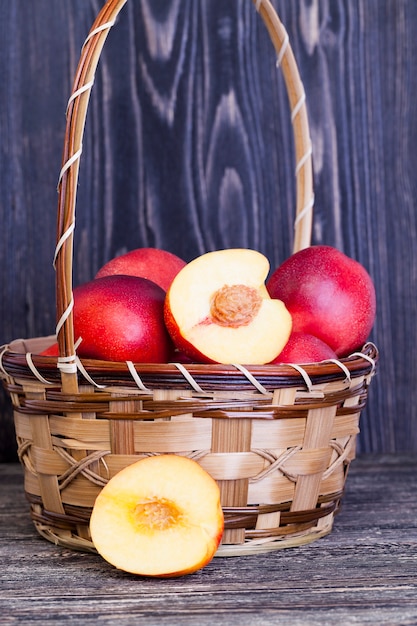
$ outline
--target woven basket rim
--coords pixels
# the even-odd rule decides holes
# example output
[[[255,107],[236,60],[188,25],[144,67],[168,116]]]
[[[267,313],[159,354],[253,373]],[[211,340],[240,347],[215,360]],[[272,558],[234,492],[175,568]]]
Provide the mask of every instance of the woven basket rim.
[[[197,385],[222,388],[226,387],[231,390],[237,386],[253,388],[254,384],[247,377],[253,376],[259,384],[269,390],[277,386],[283,387],[306,383],[306,378],[315,384],[338,380],[349,377],[354,378],[375,374],[379,356],[378,348],[371,342],[367,342],[360,351],[339,360],[297,365],[285,363],[258,365],[247,365],[240,369],[235,364],[207,364],[195,363],[179,364],[171,363],[132,363],[134,370],[149,388],[161,387],[167,384],[172,387],[187,385],[192,386],[186,377],[187,373]],[[4,375],[36,378],[43,376],[52,382],[59,382],[60,374],[57,365],[58,357],[33,354],[30,349],[32,341],[39,341],[41,338],[22,340],[16,340],[4,348],[1,358],[0,368]],[[128,362],[119,362],[89,359],[79,359],[81,366],[99,385],[108,386],[125,381],[133,381]],[[29,354],[31,366],[27,363]]]

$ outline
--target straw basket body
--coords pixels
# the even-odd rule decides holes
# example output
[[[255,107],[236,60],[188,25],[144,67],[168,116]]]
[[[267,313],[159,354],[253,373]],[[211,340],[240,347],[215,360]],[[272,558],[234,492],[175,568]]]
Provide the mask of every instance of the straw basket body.
[[[360,417],[379,356],[373,343],[345,359],[301,366],[286,364],[255,366],[236,364],[231,365],[118,363],[77,358],[72,316],[72,255],[78,173],[88,102],[100,54],[107,36],[126,0],[108,0],[96,19],[83,47],[68,108],[62,167],[59,182],[57,246],[55,253],[59,357],[39,356],[40,352],[53,342],[56,336],[13,341],[0,352],[0,374],[13,403],[18,452],[25,471],[25,488],[35,526],[40,534],[56,544],[75,549],[94,550],[89,531],[89,518],[97,495],[112,476],[129,464],[149,455],[173,453],[193,458],[218,481],[225,518],[225,534],[217,555],[239,555],[308,543],[330,532],[342,497],[349,465],[354,457]],[[304,91],[285,30],[269,0],[253,0],[269,34],[286,82],[294,133],[297,202],[294,251],[310,245],[313,202],[311,148]]]

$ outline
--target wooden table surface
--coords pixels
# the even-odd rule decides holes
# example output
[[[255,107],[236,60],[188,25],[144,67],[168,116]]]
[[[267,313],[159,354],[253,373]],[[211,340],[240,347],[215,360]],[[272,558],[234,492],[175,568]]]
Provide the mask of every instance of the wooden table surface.
[[[133,624],[162,626],[175,624],[260,626],[283,623],[292,625],[362,624],[399,626],[417,624],[417,458],[397,456],[362,456],[353,462],[348,479],[344,505],[330,535],[307,546],[244,557],[216,558],[207,566],[193,575],[172,579],[150,579],[138,577],[116,570],[97,555],[74,552],[55,546],[38,536],[30,520],[22,486],[22,472],[18,464],[0,464],[0,624],[90,624],[122,625]]]

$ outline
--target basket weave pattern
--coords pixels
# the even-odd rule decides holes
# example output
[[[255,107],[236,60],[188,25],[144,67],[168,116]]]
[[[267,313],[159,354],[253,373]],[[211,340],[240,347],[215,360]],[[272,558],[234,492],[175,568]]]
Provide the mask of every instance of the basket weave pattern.
[[[78,394],[67,394],[62,390],[53,357],[30,357],[40,379],[34,377],[27,364],[28,353],[48,344],[48,339],[13,342],[3,355],[2,366],[9,376],[5,384],[13,399],[19,456],[25,468],[25,489],[32,508],[32,516],[39,533],[56,543],[72,548],[93,549],[89,535],[88,522],[95,498],[106,482],[122,468],[144,456],[167,453],[181,454],[197,460],[219,483],[225,516],[225,534],[219,554],[233,554],[305,543],[330,532],[343,492],[348,467],[354,456],[360,413],[365,403],[377,353],[371,343],[361,355],[341,361],[350,376],[336,363],[305,366],[303,372],[308,384],[299,371],[288,366],[259,366],[251,372],[262,391],[255,388],[244,372],[233,366],[213,366],[216,370],[207,372],[207,366],[188,366],[187,373],[193,377],[189,381],[176,366],[167,365],[162,372],[154,366],[137,366],[145,390],[139,389],[127,366],[122,371],[119,364],[108,364],[108,372],[95,371],[96,385],[81,382]]]
[[[14,341],[0,353],[0,372],[13,403],[19,457],[25,469],[25,488],[36,530],[53,543],[75,549],[94,550],[89,531],[89,519],[96,496],[109,479],[124,467],[146,456],[173,453],[193,458],[218,481],[225,518],[225,534],[217,555],[237,555],[303,544],[330,533],[342,497],[349,465],[354,457],[360,417],[379,355],[373,343],[346,359],[302,366],[286,365],[245,366],[231,365],[132,364],[77,359],[72,322],[72,251],[78,171],[88,101],[98,60],[108,33],[126,0],[108,0],[97,18],[84,45],[68,106],[63,162],[59,182],[58,225],[55,261],[57,276],[57,333],[60,357],[36,356],[56,338],[40,338]],[[294,250],[309,246],[313,205],[311,147],[303,88],[285,30],[269,0],[254,0],[277,52],[277,64],[282,68],[291,108],[295,142],[297,199]]]

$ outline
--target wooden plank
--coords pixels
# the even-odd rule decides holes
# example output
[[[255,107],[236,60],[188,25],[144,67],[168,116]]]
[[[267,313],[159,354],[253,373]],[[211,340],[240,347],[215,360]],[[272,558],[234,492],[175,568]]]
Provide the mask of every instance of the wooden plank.
[[[216,558],[203,569],[190,576],[174,579],[149,579],[132,576],[113,568],[96,555],[69,551],[55,546],[38,537],[27,514],[27,505],[22,490],[22,472],[17,464],[0,464],[0,555],[2,566],[2,583],[0,593],[1,624],[59,623],[70,614],[73,625],[84,624],[91,620],[98,624],[128,624],[137,621],[145,625],[197,624],[202,626],[217,623],[251,626],[272,625],[284,620],[296,625],[352,623],[391,625],[414,624],[417,620],[417,507],[415,495],[417,487],[417,461],[414,457],[388,456],[362,456],[353,462],[343,508],[330,535],[308,546],[249,557]]]

